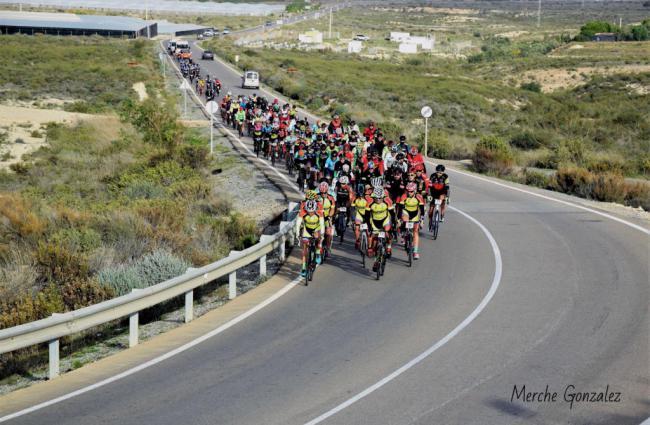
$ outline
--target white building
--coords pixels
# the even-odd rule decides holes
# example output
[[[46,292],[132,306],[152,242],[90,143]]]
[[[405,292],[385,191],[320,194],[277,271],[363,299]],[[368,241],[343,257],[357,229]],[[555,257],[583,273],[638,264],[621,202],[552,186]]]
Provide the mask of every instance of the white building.
[[[298,36],[300,42],[308,44],[318,44],[323,42],[323,35],[321,32],[314,30],[310,30]]]
[[[363,47],[362,41],[358,41],[354,40],[356,41],[350,41],[348,44],[348,53],[360,53]]]
[[[414,54],[418,53],[418,45],[414,43],[401,43],[399,46],[399,51],[400,53],[409,54]]]
[[[410,33],[398,32],[391,32],[390,35],[390,40],[394,42],[402,42],[409,38],[410,37]]]

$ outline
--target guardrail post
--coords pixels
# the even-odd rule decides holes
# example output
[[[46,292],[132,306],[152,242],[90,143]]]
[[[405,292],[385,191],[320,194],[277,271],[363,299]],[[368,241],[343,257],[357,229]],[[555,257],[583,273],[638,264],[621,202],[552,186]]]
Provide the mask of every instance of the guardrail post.
[[[236,280],[236,271],[235,271],[229,274],[229,299],[231,300],[235,298],[236,298],[237,293]]]
[[[265,276],[267,272],[266,261],[267,257],[266,255],[262,255],[264,256],[260,257],[260,266],[259,270],[260,276]]]
[[[60,371],[59,360],[59,339],[55,339],[48,342],[49,354],[49,373],[48,375],[50,380],[55,378],[59,376]]]
[[[129,347],[133,347],[138,345],[139,341],[138,328],[139,316],[139,312],[134,312],[129,317]]]
[[[282,264],[285,260],[285,256],[286,254],[285,252],[286,236],[284,235],[282,235],[280,239],[279,254],[279,259]]]
[[[185,293],[185,323],[188,323],[193,320],[193,290],[191,290]]]

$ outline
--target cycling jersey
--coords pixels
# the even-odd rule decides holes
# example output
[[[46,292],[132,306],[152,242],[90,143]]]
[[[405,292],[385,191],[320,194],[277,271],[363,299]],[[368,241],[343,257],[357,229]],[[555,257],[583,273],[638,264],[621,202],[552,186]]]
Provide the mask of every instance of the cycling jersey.
[[[387,197],[380,200],[374,199],[368,206],[372,219],[376,221],[381,221],[385,219],[389,216],[389,210],[393,210],[393,204],[391,200]]]
[[[420,207],[424,205],[424,200],[420,194],[416,194],[413,196],[409,196],[408,194],[404,194],[397,202],[407,211],[411,212],[418,211]]]
[[[330,217],[331,213],[332,210],[335,204],[335,200],[334,197],[328,194],[323,195],[322,192],[320,195],[319,193],[320,201],[324,215],[325,218]]]
[[[438,197],[442,194],[446,194],[449,188],[449,178],[447,174],[443,173],[439,175],[436,173],[432,173],[429,179],[430,183],[429,190],[430,188],[430,194],[434,197]]]

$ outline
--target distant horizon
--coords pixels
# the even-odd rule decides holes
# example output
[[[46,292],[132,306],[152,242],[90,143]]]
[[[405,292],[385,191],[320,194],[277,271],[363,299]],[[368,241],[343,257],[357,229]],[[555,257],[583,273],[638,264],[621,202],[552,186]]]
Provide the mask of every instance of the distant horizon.
[[[189,0],[160,0],[147,2],[140,0],[30,0],[17,2],[16,0],[0,0],[0,4],[7,5],[17,5],[21,4],[31,7],[56,7],[82,9],[102,9],[136,11],[144,12],[147,7],[150,12],[203,13],[233,15],[255,15],[262,16],[285,11],[285,5],[275,2],[261,3],[204,2]]]

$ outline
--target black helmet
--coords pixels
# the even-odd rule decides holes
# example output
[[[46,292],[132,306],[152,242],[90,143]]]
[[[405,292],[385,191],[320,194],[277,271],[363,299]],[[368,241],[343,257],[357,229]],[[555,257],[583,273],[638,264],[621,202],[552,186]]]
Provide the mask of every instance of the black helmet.
[[[400,141],[404,141],[406,140],[406,136],[402,135],[400,135],[399,139]]]
[[[436,171],[439,172],[444,172],[445,170],[445,166],[442,164],[438,164],[436,167]]]

